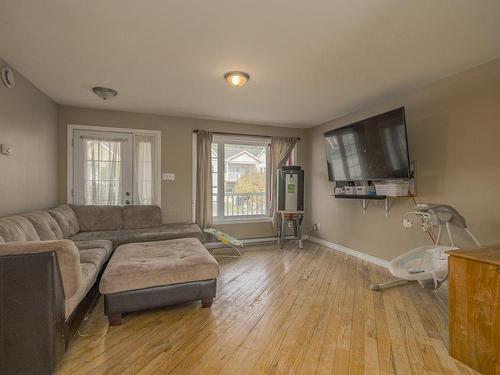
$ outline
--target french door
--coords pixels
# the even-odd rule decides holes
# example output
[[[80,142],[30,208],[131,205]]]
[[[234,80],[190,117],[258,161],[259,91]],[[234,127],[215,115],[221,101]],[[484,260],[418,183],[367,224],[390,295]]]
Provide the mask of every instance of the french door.
[[[73,203],[80,205],[124,205],[133,204],[134,191],[133,176],[133,133],[79,130],[75,129],[73,136]]]

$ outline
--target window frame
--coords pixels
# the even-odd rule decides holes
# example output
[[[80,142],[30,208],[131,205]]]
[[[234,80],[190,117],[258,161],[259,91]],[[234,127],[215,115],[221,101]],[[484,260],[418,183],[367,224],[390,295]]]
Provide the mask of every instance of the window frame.
[[[270,202],[270,193],[269,189],[270,175],[270,144],[271,140],[269,137],[249,136],[239,136],[218,134],[214,134],[212,144],[218,144],[217,157],[218,168],[217,177],[217,211],[218,215],[212,217],[214,224],[248,223],[257,222],[267,222],[271,220],[269,216]],[[257,215],[234,215],[228,216],[224,215],[225,208],[224,204],[225,188],[225,146],[233,144],[236,145],[261,146],[266,146],[266,155],[265,206],[265,213]]]
[[[73,152],[74,142],[74,134],[75,130],[103,132],[124,133],[132,134],[132,139],[135,145],[135,135],[145,135],[154,136],[156,139],[156,166],[157,180],[155,183],[158,194],[157,201],[155,204],[161,207],[161,183],[162,179],[161,172],[161,131],[159,130],[133,129],[129,128],[109,127],[89,125],[69,124],[67,126],[67,179],[66,202],[71,205],[74,201],[74,196],[73,192],[74,186],[74,179],[73,160],[74,156]],[[134,149],[132,149],[132,173],[134,173],[134,168],[133,164],[134,156]],[[135,194],[135,186],[133,186],[133,197]]]

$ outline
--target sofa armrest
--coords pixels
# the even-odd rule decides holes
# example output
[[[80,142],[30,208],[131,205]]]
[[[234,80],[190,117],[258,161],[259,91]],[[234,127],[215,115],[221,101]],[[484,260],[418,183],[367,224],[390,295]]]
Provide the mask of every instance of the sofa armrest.
[[[54,251],[34,254],[24,254],[0,256],[0,374],[52,374],[65,350],[65,337],[64,292],[57,257]]]
[[[17,255],[35,254],[51,252],[55,252],[56,254],[62,280],[65,298],[70,298],[75,294],[82,284],[82,275],[80,265],[80,254],[74,242],[69,240],[56,240],[52,241],[34,241],[16,242],[0,243],[0,256]]]

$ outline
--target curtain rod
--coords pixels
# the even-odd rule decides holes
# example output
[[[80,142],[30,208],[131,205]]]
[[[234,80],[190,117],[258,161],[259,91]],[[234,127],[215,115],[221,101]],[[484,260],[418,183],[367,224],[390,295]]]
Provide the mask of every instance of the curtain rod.
[[[223,132],[212,132],[213,134],[228,135],[238,136],[253,137],[266,138],[270,138],[271,136],[264,135],[246,134],[239,133]],[[196,130],[193,130],[193,133],[198,133],[198,129],[194,129]],[[299,140],[301,140],[300,136],[296,138]]]

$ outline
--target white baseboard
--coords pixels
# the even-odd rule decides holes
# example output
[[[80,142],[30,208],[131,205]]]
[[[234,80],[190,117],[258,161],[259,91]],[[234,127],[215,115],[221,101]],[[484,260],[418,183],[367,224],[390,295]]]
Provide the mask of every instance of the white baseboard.
[[[277,237],[264,237],[266,238],[261,238],[243,239],[242,241],[244,245],[256,244],[261,243],[273,242],[277,242]]]
[[[242,241],[244,246],[249,245],[263,243],[275,242],[277,241],[277,237],[262,237],[264,238],[260,238],[244,239],[240,241]],[[226,247],[228,246],[226,245],[221,242],[216,241],[214,242],[209,242],[204,244],[206,248],[212,249]]]
[[[346,254],[356,257],[374,264],[387,268],[389,267],[390,262],[347,247],[337,244],[312,236],[304,236],[304,240],[308,240],[322,245],[328,248],[339,251]],[[263,243],[276,242],[278,237],[266,237],[264,238],[243,239],[242,241],[244,245],[247,245]],[[204,245],[208,248],[212,249],[224,247],[228,246],[220,242],[211,242]]]
[[[346,254],[356,257],[369,262],[383,267],[388,269],[390,262],[367,254],[356,250],[351,249],[347,247],[337,244],[312,236],[309,236],[309,240],[316,243],[320,244],[328,248],[339,251]]]

